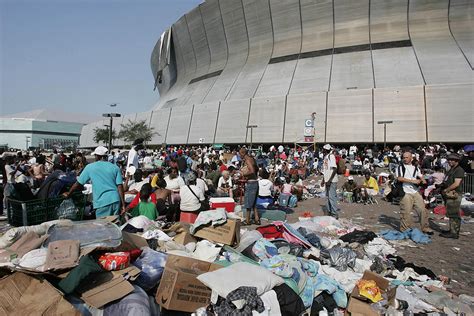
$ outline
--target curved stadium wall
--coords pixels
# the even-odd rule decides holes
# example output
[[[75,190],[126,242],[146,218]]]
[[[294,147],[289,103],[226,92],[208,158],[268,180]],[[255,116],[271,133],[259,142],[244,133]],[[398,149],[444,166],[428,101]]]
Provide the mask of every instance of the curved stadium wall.
[[[383,127],[376,122],[384,120],[394,121],[387,128],[387,142],[411,143],[432,142],[471,142],[474,138],[473,106],[474,94],[473,68],[474,62],[474,2],[467,0],[208,0],[184,15],[162,34],[152,52],[151,68],[160,97],[159,102],[148,112],[126,115],[123,120],[146,120],[156,131],[151,144],[243,143],[250,142],[249,125],[258,125],[253,131],[253,143],[285,143],[302,142],[304,123],[315,112],[315,142],[362,143],[383,142]],[[93,129],[105,123],[97,122],[84,127],[81,139],[82,147],[93,147]]]

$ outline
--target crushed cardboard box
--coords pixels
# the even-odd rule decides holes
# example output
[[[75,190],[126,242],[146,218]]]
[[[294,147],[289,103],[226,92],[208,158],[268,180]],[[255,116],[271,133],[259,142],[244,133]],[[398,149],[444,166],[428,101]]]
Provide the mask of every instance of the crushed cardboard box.
[[[174,236],[173,240],[177,243],[183,245],[185,245],[191,242],[197,243],[196,242],[198,241],[188,232],[184,231]]]
[[[55,287],[45,280],[40,280],[20,272],[17,272],[8,276],[0,281],[0,315],[81,315],[68,301],[63,298],[63,296]]]
[[[46,260],[46,270],[59,270],[64,269],[71,268],[77,265],[79,259],[80,251],[80,244],[78,240],[60,240],[49,243],[47,255]]]
[[[100,308],[111,302],[122,298],[133,291],[134,289],[130,282],[128,280],[133,281],[137,278],[141,271],[137,268],[132,266],[122,270],[92,274],[82,281],[80,286],[77,290],[82,300],[83,300],[88,304],[96,308]]]
[[[240,220],[228,219],[226,223],[222,225],[214,227],[211,226],[200,228],[194,233],[194,236],[214,242],[232,246],[238,245],[240,241]]]
[[[188,312],[192,312],[201,307],[207,306],[210,303],[211,291],[195,277],[203,273],[216,270],[223,267],[215,264],[182,256],[170,255],[167,260],[160,284],[156,296],[156,302],[163,307],[167,309]]]
[[[347,309],[350,315],[355,315],[378,316],[379,314],[377,311],[371,308],[371,302],[366,298],[360,295],[359,291],[357,286],[355,286],[350,296],[349,303]],[[396,292],[396,288],[390,288],[390,281],[377,274],[366,270],[363,275],[361,279],[367,280],[371,280],[375,281],[377,285],[382,291],[382,293],[386,293],[388,302],[388,304],[392,304],[395,298]]]

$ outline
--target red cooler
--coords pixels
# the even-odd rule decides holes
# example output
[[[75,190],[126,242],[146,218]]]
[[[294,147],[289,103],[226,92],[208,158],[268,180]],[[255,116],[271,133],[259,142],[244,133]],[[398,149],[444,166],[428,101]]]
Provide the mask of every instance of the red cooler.
[[[234,212],[235,204],[235,202],[233,198],[227,197],[217,197],[215,198],[210,198],[209,200],[211,209],[223,208],[228,212]]]

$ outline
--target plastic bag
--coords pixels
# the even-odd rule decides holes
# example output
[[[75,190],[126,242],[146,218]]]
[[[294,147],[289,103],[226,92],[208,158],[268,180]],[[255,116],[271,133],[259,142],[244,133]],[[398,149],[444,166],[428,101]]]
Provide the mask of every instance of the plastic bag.
[[[147,291],[153,288],[160,282],[167,258],[167,254],[151,250],[153,249],[146,247],[142,247],[142,253],[140,256],[133,264],[137,267],[142,271],[139,276],[136,280],[135,283],[145,290]]]
[[[58,219],[76,219],[79,212],[79,210],[75,205],[72,199],[64,199],[66,200],[62,201],[60,205],[56,211]]]
[[[362,279],[358,281],[357,282],[357,286],[359,290],[360,295],[365,297],[369,299],[373,302],[375,303],[382,300],[382,296],[381,289],[379,288],[374,280],[366,280]]]

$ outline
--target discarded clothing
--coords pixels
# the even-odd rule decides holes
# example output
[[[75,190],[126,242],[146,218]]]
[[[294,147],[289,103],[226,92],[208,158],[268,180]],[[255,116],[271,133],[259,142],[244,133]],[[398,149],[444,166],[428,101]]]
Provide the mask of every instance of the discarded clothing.
[[[397,240],[410,239],[417,243],[426,244],[431,242],[431,240],[429,236],[423,233],[417,228],[412,228],[403,232],[392,230],[384,230],[379,233],[379,235],[383,238],[387,240]]]
[[[252,252],[261,260],[263,260],[278,255],[278,248],[273,244],[269,241],[264,238],[262,238],[256,242],[253,246],[252,248]]]
[[[18,265],[22,268],[43,272],[47,269],[45,267],[48,250],[47,248],[38,248],[40,249],[35,249],[25,254],[19,261]]]
[[[395,248],[390,245],[385,239],[378,237],[376,238],[365,245],[364,246],[364,250],[366,251],[367,255],[369,258],[373,258],[380,255],[385,256],[396,253],[396,252]]]
[[[277,240],[272,240],[271,243],[275,245],[278,249],[278,253],[283,254],[288,254],[300,257],[303,255],[304,250],[303,246],[290,243],[284,239],[275,239]]]
[[[140,274],[136,280],[136,284],[142,288],[147,291],[153,288],[160,282],[161,278],[167,258],[167,254],[155,251],[147,247],[143,247],[140,257],[132,264],[141,270]]]
[[[385,275],[385,272],[394,269],[393,263],[391,261],[387,260],[380,256],[376,256],[373,260],[373,262],[371,266],[370,267],[370,271],[376,272],[378,274]]]
[[[132,225],[128,223],[122,228],[122,232],[123,231],[131,233],[143,232],[143,228],[137,228]]]
[[[140,237],[142,237],[148,240],[149,239],[156,239],[165,241],[169,241],[173,239],[172,238],[162,231],[157,229],[153,230],[148,230]]]
[[[262,299],[257,295],[257,289],[254,287],[242,286],[229,293],[225,300],[221,301],[221,305],[214,305],[214,311],[219,315],[252,315],[252,311],[255,310],[260,313],[264,311],[265,309]],[[242,309],[237,309],[232,302],[237,300],[244,300],[245,302]]]
[[[200,281],[221,297],[227,297],[228,294],[234,290],[242,286],[253,286],[257,288],[257,294],[260,295],[272,289],[276,286],[284,283],[283,279],[262,267],[244,262],[238,262],[227,267],[210,272],[204,273],[196,277]]]
[[[313,246],[319,249],[322,249],[320,237],[313,233],[308,232],[304,227],[300,227],[296,230],[305,237],[311,244]]]
[[[357,242],[361,244],[365,244],[377,237],[377,236],[374,232],[370,231],[366,231],[354,230],[354,231],[344,235],[339,238],[343,241],[348,243]]]
[[[306,309],[301,298],[286,284],[282,284],[273,288],[273,289],[277,295],[278,302],[279,302],[282,315],[289,316],[298,316],[302,314]]]
[[[259,316],[278,315],[282,315],[281,312],[279,303],[276,292],[273,290],[267,292],[260,296],[260,297],[264,304],[264,309],[265,309],[262,313],[258,313],[256,310],[252,311],[252,315],[255,316]]]
[[[348,267],[355,268],[357,254],[352,250],[348,248],[335,247],[330,249],[321,251],[322,258],[328,259],[331,266],[335,267],[338,271],[346,271]]]
[[[272,224],[268,225],[259,227],[256,229],[264,238],[269,239],[279,238],[283,238],[283,234],[284,230],[282,227],[274,225],[275,224]]]
[[[319,269],[320,273],[321,273],[337,281],[345,291],[347,293],[352,292],[356,282],[361,279],[363,274],[354,272],[349,269],[341,272],[334,268],[327,265],[320,265]]]
[[[86,278],[89,274],[98,272],[102,272],[104,271],[94,258],[90,255],[86,255],[81,258],[78,266],[71,270],[67,277],[59,282],[58,286],[64,293],[69,294],[73,292],[79,285],[82,280]]]
[[[192,257],[196,259],[205,261],[210,262],[214,262],[220,253],[221,247],[218,247],[214,244],[206,240],[203,240],[196,243],[196,247],[193,253],[192,252]]]
[[[344,290],[338,282],[322,274],[318,274],[316,278],[316,282],[314,285],[314,290],[322,291],[326,291],[327,293],[331,294],[337,305],[342,308],[346,308],[347,304],[347,296]]]
[[[199,213],[194,223],[190,228],[190,233],[193,234],[202,226],[204,226],[210,224],[214,226],[220,225],[226,223],[227,219],[226,211],[223,209],[216,209],[218,210],[204,211]]]
[[[437,277],[435,273],[431,270],[424,267],[421,267],[416,265],[412,263],[406,263],[404,259],[398,256],[392,255],[391,254],[387,256],[387,259],[390,260],[398,271],[402,271],[406,268],[412,268],[414,272],[415,272],[420,275],[426,275],[432,279],[436,279]]]
[[[106,306],[103,311],[103,316],[128,315],[140,316],[144,316],[151,315],[150,311],[150,307],[147,293],[143,289],[136,285],[134,285],[134,289],[135,290],[121,299]]]
[[[330,313],[333,313],[334,309],[336,309],[337,305],[335,301],[331,295],[325,292],[322,292],[322,293],[315,297],[313,301],[313,303],[311,307],[311,316],[318,316],[320,311],[324,311],[322,310],[325,309]]]

